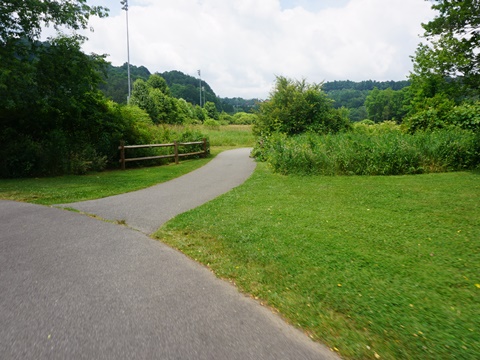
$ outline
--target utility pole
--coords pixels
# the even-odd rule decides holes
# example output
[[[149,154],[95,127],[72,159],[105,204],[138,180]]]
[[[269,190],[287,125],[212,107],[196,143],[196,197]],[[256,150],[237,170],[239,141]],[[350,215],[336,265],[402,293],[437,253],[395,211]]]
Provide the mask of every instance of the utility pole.
[[[128,83],[128,90],[127,103],[128,105],[130,100],[131,94],[131,86],[130,65],[129,44],[129,32],[128,11],[128,0],[123,0],[119,2],[123,5],[121,9],[126,11],[126,20],[127,40],[127,63]]]
[[[201,74],[201,70],[198,70],[199,80],[199,92],[200,96],[199,97],[200,103],[200,107],[202,107],[202,83]]]

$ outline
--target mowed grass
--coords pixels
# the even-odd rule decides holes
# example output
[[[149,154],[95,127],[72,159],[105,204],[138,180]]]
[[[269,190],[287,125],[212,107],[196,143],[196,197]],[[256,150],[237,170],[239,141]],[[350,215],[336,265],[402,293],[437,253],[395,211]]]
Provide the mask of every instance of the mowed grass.
[[[157,232],[156,237],[210,267],[219,277],[231,280],[242,290],[277,310],[293,324],[301,328],[314,339],[326,344],[346,358],[357,359],[479,359],[480,348],[480,172],[469,172],[381,177],[302,177],[273,174],[265,164],[258,164],[257,170],[245,184],[205,205],[178,216]]]
[[[101,198],[142,189],[181,176],[206,164],[211,158],[187,160],[177,165],[173,164],[153,167],[129,169],[127,163],[127,170],[123,171],[119,170],[102,172],[79,176],[65,176],[46,178],[12,179],[0,179],[0,199],[27,202],[48,205],[66,203]]]
[[[45,178],[23,179],[0,179],[0,199],[27,202],[48,205],[66,203],[101,198],[142,189],[183,175],[204,165],[220,152],[228,149],[253,146],[253,137],[250,126],[230,125],[232,126],[222,126],[217,130],[212,130],[202,126],[193,127],[206,135],[210,141],[210,149],[211,157],[204,159],[184,160],[178,165],[168,165],[140,168],[133,168],[132,164],[127,164],[127,171],[114,170],[80,176],[66,176]]]

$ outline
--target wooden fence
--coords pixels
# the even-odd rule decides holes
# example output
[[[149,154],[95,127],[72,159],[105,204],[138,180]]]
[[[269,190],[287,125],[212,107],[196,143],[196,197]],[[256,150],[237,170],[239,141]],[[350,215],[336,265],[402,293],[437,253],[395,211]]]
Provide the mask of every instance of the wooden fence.
[[[193,142],[175,142],[168,144],[157,144],[135,145],[131,145],[125,146],[124,140],[120,142],[120,146],[118,148],[120,151],[120,157],[121,169],[125,170],[126,161],[127,162],[158,159],[173,158],[175,159],[175,163],[178,164],[179,162],[179,158],[189,156],[196,155],[200,155],[207,156],[207,141],[205,138],[201,141]],[[125,149],[151,148],[155,147],[174,147],[174,153],[172,154],[154,156],[135,158],[126,158]],[[180,154],[178,150],[180,145],[181,146],[198,145],[203,143],[203,150],[195,152],[185,153]]]

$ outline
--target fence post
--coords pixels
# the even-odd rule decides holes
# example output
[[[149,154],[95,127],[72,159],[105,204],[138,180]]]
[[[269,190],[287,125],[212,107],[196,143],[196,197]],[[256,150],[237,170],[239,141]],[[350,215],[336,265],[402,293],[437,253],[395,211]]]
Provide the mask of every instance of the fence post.
[[[120,147],[119,145],[120,154],[121,170],[125,170],[125,143],[122,139],[122,141],[120,141]]]
[[[179,164],[179,160],[178,145],[177,141],[174,141],[174,148],[175,160],[175,164]]]
[[[203,157],[205,158],[207,155],[207,139],[205,138],[203,138],[203,153],[204,151]]]

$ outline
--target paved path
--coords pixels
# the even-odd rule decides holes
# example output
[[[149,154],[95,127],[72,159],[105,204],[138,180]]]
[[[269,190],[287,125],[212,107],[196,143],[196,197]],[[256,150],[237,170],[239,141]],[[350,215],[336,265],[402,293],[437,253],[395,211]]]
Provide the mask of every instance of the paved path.
[[[249,156],[251,149],[245,148],[227,151],[220,154],[206,165],[188,174],[170,181],[142,190],[102,199],[59,205],[65,207],[73,208],[89,214],[94,214],[109,220],[125,220],[128,226],[148,234],[152,233],[168,220],[177,215],[200,205],[222,194],[243,183],[251,174],[255,167],[255,163]]]
[[[138,231],[56,208],[0,200],[0,358],[5,359],[234,359],[336,359],[336,355],[310,339],[249,298],[241,294],[230,284],[218,279],[207,269],[172,249]],[[151,232],[127,213],[124,218],[133,226],[147,232]]]

